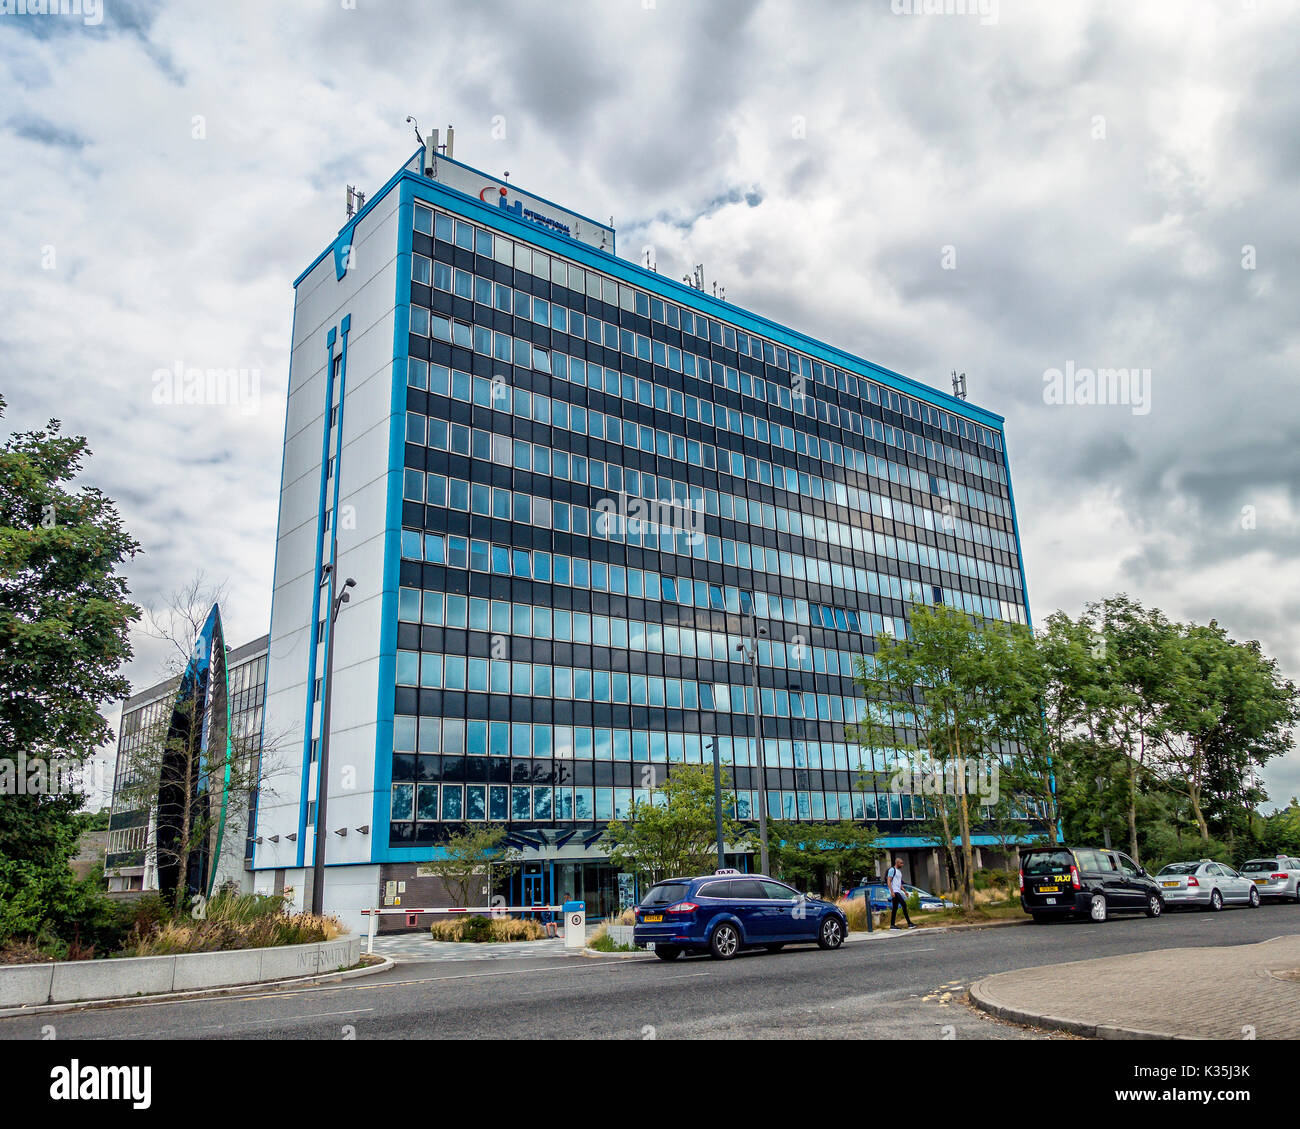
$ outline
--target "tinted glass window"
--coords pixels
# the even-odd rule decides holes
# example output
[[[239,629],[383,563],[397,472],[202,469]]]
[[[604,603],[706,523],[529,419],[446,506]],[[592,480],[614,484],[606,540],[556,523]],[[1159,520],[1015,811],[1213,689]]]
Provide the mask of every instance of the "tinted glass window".
[[[1096,849],[1077,849],[1074,853],[1081,871],[1087,873],[1100,873],[1109,868],[1108,865],[1104,866],[1102,857]]]
[[[734,899],[740,899],[752,901],[759,901],[766,900],[766,895],[759,881],[750,879],[732,880],[730,896]]]
[[[665,906],[681,900],[685,897],[689,889],[689,883],[683,882],[668,882],[653,886],[647,893],[641,904],[643,906]]]
[[[1243,865],[1242,869],[1243,873],[1250,873],[1271,872],[1275,865],[1281,865],[1280,863],[1276,863],[1272,860],[1250,860]]]
[[[1199,863],[1173,863],[1165,866],[1159,873],[1173,875],[1187,875],[1194,874],[1199,868]]]
[[[798,892],[793,889],[775,881],[763,881],[761,884],[766,894],[767,898],[775,900],[790,900],[798,897]]]
[[[1039,876],[1068,871],[1074,860],[1070,852],[1063,850],[1046,850],[1029,852],[1022,856],[1021,866],[1025,876]]]
[[[1127,856],[1121,855],[1117,855],[1118,861],[1121,868],[1126,875],[1132,876],[1136,876],[1138,867]]]
[[[714,898],[726,898],[731,896],[729,893],[729,883],[725,882],[713,882],[705,885],[697,892],[699,897]]]

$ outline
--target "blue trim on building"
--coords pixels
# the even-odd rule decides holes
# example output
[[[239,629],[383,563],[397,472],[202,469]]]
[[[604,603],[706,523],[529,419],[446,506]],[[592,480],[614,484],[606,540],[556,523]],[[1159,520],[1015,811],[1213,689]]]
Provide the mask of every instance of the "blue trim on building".
[[[409,190],[413,188],[417,198],[600,271],[682,306],[732,324],[881,384],[1001,433],[1004,417],[792,329],[763,316],[738,307],[581,242],[555,234],[404,167],[353,217],[330,246],[294,281],[295,288],[325,256],[338,246],[343,236],[400,181],[403,201],[410,201]],[[399,223],[399,240],[410,235]]]
[[[266,716],[265,701],[265,687],[270,685],[271,669],[271,651],[269,645],[269,636],[274,624],[275,589],[278,576],[278,551],[282,525],[285,469],[286,465],[290,400],[292,395],[293,356],[296,339],[296,321],[297,305],[295,301],[291,324],[290,357],[289,369],[286,379],[286,403],[282,436],[282,456],[279,492],[277,496],[277,522],[273,554],[273,577],[270,612],[268,623],[268,647],[263,695],[262,726],[259,736],[259,749],[264,749]],[[261,798],[260,789],[253,811],[253,818],[247,831],[249,838],[257,839],[257,823],[261,814]],[[257,869],[257,845],[254,843],[253,866]]]
[[[415,185],[417,198],[573,260],[663,298],[801,352],[988,427],[1000,433],[1004,417],[946,393],[734,305],[582,243],[556,235],[438,183],[408,172],[404,176]]]
[[[1011,509],[1017,557],[1021,577],[1022,589],[1022,595],[1024,602],[1027,624],[1032,627],[1032,616],[1027,589],[1027,579],[1021,546],[1020,529],[1010,468],[1006,440],[1004,435],[1002,455],[1004,468],[1007,478],[1007,488]]]
[[[340,228],[334,240],[314,258],[310,265],[295,279],[292,285],[295,289],[316,267],[325,257],[333,252],[338,245],[345,232],[350,233],[360,219],[369,213],[404,176],[417,176],[404,166],[375,194],[369,198],[364,206]],[[341,279],[344,274],[338,274],[336,280]]]
[[[546,198],[535,192],[522,188],[518,188],[518,191],[556,209],[567,213],[579,219],[586,221],[594,226],[602,229],[611,231],[612,238],[616,239],[616,233],[611,224],[604,223],[586,215],[575,211],[575,210],[565,205],[559,204]],[[500,181],[501,178],[489,173],[485,175],[481,170],[447,157],[439,153],[436,160],[443,161],[447,161],[451,164],[472,174],[486,176],[488,179]],[[424,147],[418,149],[416,154],[420,159],[420,168],[423,169],[424,153]],[[404,171],[410,173],[411,170],[407,169],[404,164]],[[428,180],[421,173],[421,179]],[[476,197],[467,196],[470,200]],[[514,187],[511,184],[507,187]],[[467,195],[462,192],[461,195]],[[409,164],[409,160],[405,164]]]
[[[403,183],[399,199],[392,371],[390,395],[390,426],[385,516],[383,581],[378,671],[378,690],[372,826],[372,862],[389,861],[396,857],[416,857],[417,849],[412,848],[409,856],[395,856],[388,844],[391,797],[399,583],[405,441],[405,422],[410,313],[411,262],[413,238],[413,201],[409,184]],[[427,847],[418,853],[428,859]]]
[[[322,430],[321,457],[314,559],[312,613],[309,629],[308,663],[305,693],[305,724],[295,865],[300,868],[305,865],[305,843],[309,780],[312,762],[311,753],[313,718],[316,709],[315,690],[317,652],[319,648],[316,632],[321,610],[321,587],[319,580],[324,560],[324,542],[326,506],[326,492],[330,452],[330,418],[333,406],[334,382],[333,378],[334,344],[338,337],[338,328],[331,327],[327,334],[327,359],[325,369],[325,400]],[[340,403],[342,399],[343,376],[346,362],[346,333],[342,342],[340,360]],[[338,433],[341,437],[341,402]],[[331,594],[333,580],[331,576],[329,590]],[[335,488],[337,493],[337,466]]]
[[[924,848],[937,849],[942,845],[935,840],[917,836],[885,835],[878,838],[875,845],[884,848]],[[971,834],[971,846],[999,846],[999,840],[993,835]]]

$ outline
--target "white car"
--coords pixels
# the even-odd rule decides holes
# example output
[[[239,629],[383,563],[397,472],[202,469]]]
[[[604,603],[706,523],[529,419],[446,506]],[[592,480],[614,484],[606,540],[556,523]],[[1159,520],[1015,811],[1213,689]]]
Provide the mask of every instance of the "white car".
[[[1160,888],[1160,893],[1166,907],[1190,906],[1217,911],[1229,904],[1248,905],[1252,908],[1259,907],[1261,895],[1256,883],[1226,864],[1207,859],[1196,861],[1170,863],[1152,877]]]
[[[1273,858],[1251,859],[1242,866],[1242,874],[1254,882],[1261,897],[1292,900],[1300,904],[1300,858],[1280,855]]]

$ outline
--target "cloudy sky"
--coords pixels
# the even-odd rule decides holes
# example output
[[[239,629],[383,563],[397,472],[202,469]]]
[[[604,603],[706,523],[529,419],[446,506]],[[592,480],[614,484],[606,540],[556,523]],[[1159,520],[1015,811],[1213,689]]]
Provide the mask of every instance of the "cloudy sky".
[[[0,338],[9,429],[37,426],[53,414],[93,445],[88,478],[115,498],[145,552],[128,569],[136,600],[154,606],[198,568],[229,587],[226,630],[235,643],[265,632],[268,620],[293,281],[343,224],[345,184],[377,190],[416,147],[407,114],[426,127],[456,125],[456,157],[596,218],[614,217],[624,258],[652,245],[661,272],[677,277],[701,260],[733,301],[943,389],[953,368],[967,372],[971,399],[1005,416],[1034,618],[1119,591],[1261,644],[1300,678],[1300,398],[1297,394],[1300,159],[1300,8],[1282,0],[1053,0],[603,0],[473,3],[312,0],[163,4],[87,0],[83,15],[0,14],[0,173],[7,221],[0,225]],[[153,373],[176,365],[259,370],[256,409],[156,405]],[[1044,374],[1104,368],[1149,371],[1122,404],[1056,403]],[[1266,772],[1275,800],[1300,792],[1300,754]],[[138,687],[156,679],[163,651],[141,636],[131,674]]]

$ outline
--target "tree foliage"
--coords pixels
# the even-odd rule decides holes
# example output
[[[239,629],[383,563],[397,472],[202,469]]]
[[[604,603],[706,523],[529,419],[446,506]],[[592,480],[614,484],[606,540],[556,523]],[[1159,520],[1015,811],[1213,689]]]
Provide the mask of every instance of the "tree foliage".
[[[828,823],[796,823],[776,822],[769,825],[769,854],[775,876],[804,890],[835,896],[870,872],[881,851],[875,845],[878,835],[875,827],[846,820]]]
[[[503,845],[508,833],[504,826],[491,824],[468,824],[464,830],[452,833],[444,843],[441,856],[420,864],[419,873],[443,879],[455,906],[466,906],[476,882],[486,875],[491,864],[510,862],[518,858],[518,851]]]
[[[629,821],[611,821],[601,841],[615,867],[637,874],[645,881],[709,873],[716,868],[717,855],[713,775],[710,766],[675,764],[670,775],[654,789],[650,800],[633,803]],[[728,790],[729,780],[724,770],[722,783],[723,839],[728,845],[739,847],[748,842],[744,827],[724,814],[734,809],[734,795]]]
[[[58,420],[51,420],[44,429],[11,435],[0,449],[0,758],[82,767],[111,735],[103,707],[129,693],[129,683],[118,671],[131,654],[128,630],[140,612],[130,601],[120,567],[138,551],[138,544],[124,531],[114,503],[94,487],[73,485],[90,453],[85,438],[63,435]],[[76,854],[82,794],[67,792],[7,795],[0,799],[0,937],[35,936],[52,946],[66,945],[80,930],[89,930],[102,907],[93,883],[76,882],[68,865]]]

